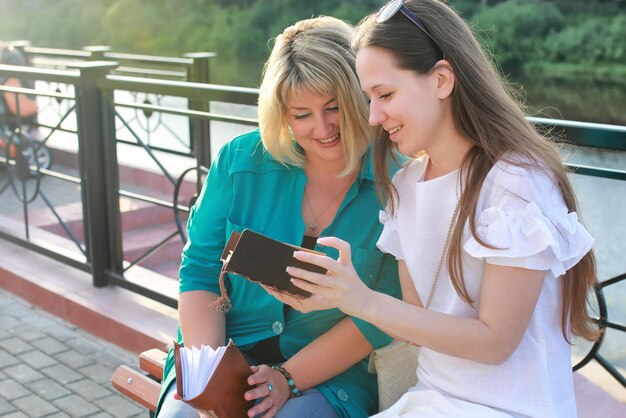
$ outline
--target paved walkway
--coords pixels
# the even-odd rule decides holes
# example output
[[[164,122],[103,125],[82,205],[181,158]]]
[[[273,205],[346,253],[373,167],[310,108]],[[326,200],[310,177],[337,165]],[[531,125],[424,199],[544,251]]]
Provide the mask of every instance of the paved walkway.
[[[0,417],[12,418],[31,417],[82,417],[105,418],[146,417],[148,410],[120,395],[109,383],[111,375],[120,364],[124,363],[137,368],[136,355],[95,337],[69,323],[25,302],[12,294],[0,289],[0,381]]]

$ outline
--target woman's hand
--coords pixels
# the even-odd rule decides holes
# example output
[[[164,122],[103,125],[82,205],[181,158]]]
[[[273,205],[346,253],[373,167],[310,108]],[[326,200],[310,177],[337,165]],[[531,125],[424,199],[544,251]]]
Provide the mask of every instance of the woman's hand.
[[[261,285],[268,293],[281,302],[288,305],[297,310],[303,313],[307,313],[318,310],[323,310],[337,307],[333,303],[322,297],[315,295],[306,298],[301,296],[294,295],[288,292],[277,290],[262,284]]]
[[[256,387],[246,392],[244,396],[246,400],[250,400],[263,399],[248,411],[248,416],[253,417],[261,414],[265,417],[271,418],[274,417],[290,396],[290,388],[284,376],[278,371],[266,365],[250,366],[253,374],[249,376],[247,381],[249,385]]]
[[[318,238],[319,244],[337,249],[340,257],[336,260],[329,257],[302,251],[296,251],[293,256],[298,260],[317,265],[326,269],[327,274],[320,274],[289,266],[286,271],[293,277],[292,281],[294,285],[313,294],[311,298],[299,302],[309,310],[315,309],[319,310],[337,307],[347,314],[355,316],[364,309],[372,291],[359,278],[352,264],[351,257],[351,247],[346,241],[333,237]],[[283,295],[278,299],[298,309],[291,303],[299,304]]]

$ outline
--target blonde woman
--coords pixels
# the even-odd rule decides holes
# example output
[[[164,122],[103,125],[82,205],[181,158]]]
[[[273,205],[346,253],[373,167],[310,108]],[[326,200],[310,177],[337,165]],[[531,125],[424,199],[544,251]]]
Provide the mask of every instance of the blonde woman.
[[[593,341],[598,335],[586,309],[586,297],[595,282],[593,239],[578,221],[573,190],[556,150],[525,118],[520,106],[508,95],[504,85],[465,22],[445,2],[437,0],[395,0],[365,19],[356,31],[357,69],[362,88],[370,99],[369,123],[384,128],[376,155],[381,190],[394,201],[380,217],[385,226],[377,246],[398,259],[403,302],[364,287],[350,260],[351,246],[340,238],[319,238],[318,243],[338,249],[340,259],[296,253],[296,258],[328,268],[328,276],[289,269],[296,285],[313,293],[318,308],[338,307],[347,314],[372,323],[396,338],[421,346],[417,371],[418,384],[380,417],[504,417],[567,418],[576,417],[569,344],[573,334]],[[390,184],[384,172],[386,157],[393,148],[415,159],[399,171]]]
[[[259,98],[259,130],[238,137],[223,147],[211,168],[202,193],[191,211],[188,226],[189,240],[184,250],[180,272],[179,312],[181,339],[187,346],[221,346],[231,337],[243,351],[252,367],[248,383],[254,387],[245,394],[246,399],[257,401],[247,416],[282,417],[364,417],[377,411],[376,376],[368,374],[366,358],[372,349],[389,343],[391,338],[366,322],[349,316],[336,309],[303,314],[307,309],[307,300],[294,303],[298,310],[290,308],[266,293],[263,288],[240,277],[230,277],[228,293],[233,307],[227,314],[216,312],[212,305],[220,294],[218,279],[221,265],[219,257],[231,232],[248,228],[282,241],[304,246],[336,256],[334,248],[318,246],[315,242],[320,235],[338,236],[351,243],[354,250],[353,264],[368,287],[393,296],[400,294],[395,259],[379,251],[375,245],[382,229],[376,218],[379,208],[368,150],[372,134],[367,122],[367,106],[355,73],[355,57],[350,45],[354,34],[352,27],[336,18],[322,17],[298,22],[278,36],[265,68]],[[171,353],[167,362],[158,417],[194,417],[199,413],[173,397],[175,377]]]

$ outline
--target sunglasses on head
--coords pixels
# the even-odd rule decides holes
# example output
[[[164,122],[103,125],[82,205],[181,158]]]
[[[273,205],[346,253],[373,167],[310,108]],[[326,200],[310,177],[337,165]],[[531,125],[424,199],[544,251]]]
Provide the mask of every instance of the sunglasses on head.
[[[403,14],[434,42],[439,49],[445,57],[441,48],[437,42],[429,32],[423,23],[409,8],[404,5],[404,0],[392,0],[380,9],[377,15],[377,22],[380,23],[386,22],[399,12]]]

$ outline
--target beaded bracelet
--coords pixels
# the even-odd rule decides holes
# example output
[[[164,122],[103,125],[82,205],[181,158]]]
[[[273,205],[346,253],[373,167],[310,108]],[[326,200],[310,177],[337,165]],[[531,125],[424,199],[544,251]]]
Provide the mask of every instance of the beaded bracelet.
[[[273,365],[271,367],[281,373],[285,378],[286,379],[290,389],[290,399],[293,398],[301,396],[301,392],[300,391],[295,384],[294,380],[286,369],[279,365]]]

